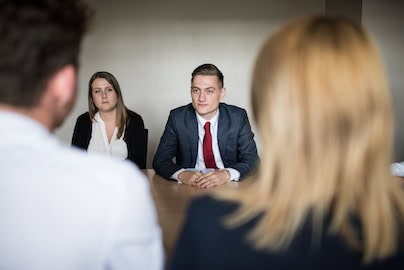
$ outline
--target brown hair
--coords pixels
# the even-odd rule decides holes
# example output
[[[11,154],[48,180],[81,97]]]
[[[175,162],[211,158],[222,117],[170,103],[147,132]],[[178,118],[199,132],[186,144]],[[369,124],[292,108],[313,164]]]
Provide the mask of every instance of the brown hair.
[[[95,114],[98,112],[98,108],[95,105],[92,95],[92,84],[94,80],[98,78],[102,78],[108,81],[112,86],[117,95],[116,116],[116,124],[118,128],[117,138],[120,138],[122,136],[128,117],[127,109],[124,103],[122,93],[118,82],[116,78],[111,73],[104,71],[95,72],[91,77],[89,81],[88,94],[89,114],[91,119],[94,119]]]
[[[221,89],[224,85],[224,77],[222,73],[215,65],[211,64],[203,64],[194,69],[194,70],[192,73],[191,83],[193,80],[193,79],[196,75],[215,76],[219,79]]]

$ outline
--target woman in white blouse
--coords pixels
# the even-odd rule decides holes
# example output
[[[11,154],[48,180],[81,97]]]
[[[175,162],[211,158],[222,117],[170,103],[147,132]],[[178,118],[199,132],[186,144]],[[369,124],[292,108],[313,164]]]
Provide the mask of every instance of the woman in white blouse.
[[[85,149],[90,153],[103,154],[121,160],[128,159],[135,163],[141,169],[146,167],[147,145],[147,130],[145,130],[142,117],[138,114],[126,108],[123,99],[121,90],[117,79],[109,72],[102,71],[96,73],[90,78],[88,95],[89,111],[80,115],[77,119],[72,138],[72,144],[80,148]]]

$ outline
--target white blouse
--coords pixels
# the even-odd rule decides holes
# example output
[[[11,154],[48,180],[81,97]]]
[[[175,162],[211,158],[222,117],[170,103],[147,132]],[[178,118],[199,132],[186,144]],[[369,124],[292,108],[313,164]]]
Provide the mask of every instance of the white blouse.
[[[89,154],[103,154],[115,159],[122,160],[126,159],[128,156],[127,144],[123,139],[125,131],[119,139],[117,136],[118,129],[116,126],[110,142],[109,143],[104,122],[101,118],[98,112],[97,112],[92,123],[92,131],[91,138],[89,143],[88,150],[87,150]]]

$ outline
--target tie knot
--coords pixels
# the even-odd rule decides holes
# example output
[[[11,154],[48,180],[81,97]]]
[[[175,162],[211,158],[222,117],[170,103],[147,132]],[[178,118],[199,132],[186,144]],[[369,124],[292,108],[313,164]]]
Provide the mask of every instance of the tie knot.
[[[206,122],[204,126],[205,131],[208,130],[210,130],[210,122]]]

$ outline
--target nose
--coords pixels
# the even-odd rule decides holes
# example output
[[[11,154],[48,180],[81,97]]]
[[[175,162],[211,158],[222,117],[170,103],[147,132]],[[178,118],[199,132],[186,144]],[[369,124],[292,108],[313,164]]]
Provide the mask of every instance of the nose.
[[[199,95],[198,101],[199,100],[200,101],[204,101],[206,98],[206,93],[203,91],[201,91]]]
[[[107,94],[105,90],[103,90],[102,93],[102,97],[107,97]]]

